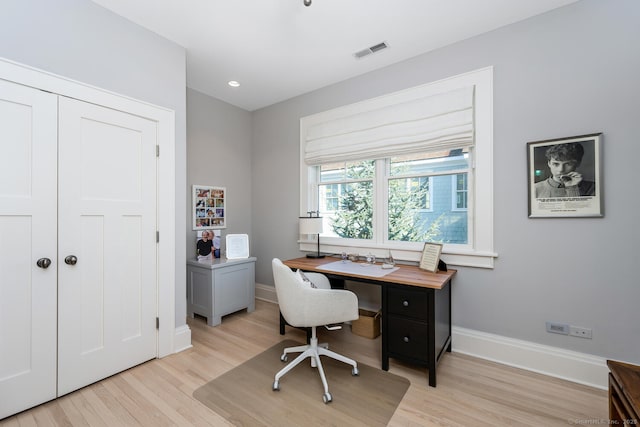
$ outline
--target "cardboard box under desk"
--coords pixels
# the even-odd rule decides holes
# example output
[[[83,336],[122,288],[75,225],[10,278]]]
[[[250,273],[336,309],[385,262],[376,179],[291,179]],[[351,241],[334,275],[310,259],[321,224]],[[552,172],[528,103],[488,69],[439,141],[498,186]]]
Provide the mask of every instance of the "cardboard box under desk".
[[[351,322],[351,329],[354,334],[368,338],[373,339],[380,335],[380,321],[381,311],[375,312],[363,309],[359,309],[359,318]]]

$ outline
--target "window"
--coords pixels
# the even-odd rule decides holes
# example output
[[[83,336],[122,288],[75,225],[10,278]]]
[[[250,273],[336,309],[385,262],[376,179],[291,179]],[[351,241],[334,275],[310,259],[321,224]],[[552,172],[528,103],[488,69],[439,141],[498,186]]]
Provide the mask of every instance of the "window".
[[[320,212],[328,226],[324,226],[326,235],[342,238],[363,239],[371,239],[373,235],[372,231],[373,183],[375,165],[373,161],[363,161],[359,162],[352,162],[334,163],[317,166],[320,172],[320,181],[318,185],[319,207]]]
[[[452,210],[467,210],[467,174],[458,174],[453,176],[453,182],[452,186],[453,190],[453,198]]]
[[[414,154],[387,159],[389,162],[389,198],[399,200],[408,198],[412,202],[416,202],[412,205],[412,209],[419,209],[425,211],[432,211],[433,184],[431,178],[428,173],[428,164],[431,156],[427,154]]]
[[[431,211],[432,186],[430,177],[421,176],[417,177],[395,178],[389,180],[388,188],[388,192],[390,200],[400,200],[407,199],[412,202],[411,209],[418,211]]]
[[[341,197],[344,192],[342,189],[343,185],[339,184],[322,184],[319,189],[320,210],[324,212],[336,212],[339,208],[339,202]]]
[[[443,257],[450,264],[493,268],[492,170],[492,70],[488,68],[452,78],[329,111],[301,119],[301,213],[318,209],[325,220],[321,243],[325,252],[369,252],[385,255],[390,248],[395,258],[414,261],[419,259],[425,241],[444,242]],[[315,250],[315,245],[301,241],[300,250]]]
[[[377,232],[374,228],[373,217],[386,218],[385,230],[379,230],[383,243],[432,241],[455,244],[464,244],[468,242],[466,209],[459,209],[461,193],[466,207],[466,180],[468,170],[468,150],[461,149],[434,153],[417,154],[373,161],[334,163],[315,167],[321,172],[318,187],[319,210],[326,223],[324,235],[341,238],[375,240]],[[385,188],[382,202],[374,205],[373,198],[376,188]],[[376,169],[389,171],[379,176],[375,174]],[[465,188],[455,187],[459,180]]]
[[[469,240],[466,213],[452,209],[451,180],[453,176],[466,176],[469,172],[469,148],[463,148],[429,153],[423,153],[390,158],[389,198],[389,233],[387,242],[403,241],[418,242],[431,241],[450,244],[467,244]],[[394,181],[401,176],[407,176],[406,180],[412,180],[412,195],[392,191]]]

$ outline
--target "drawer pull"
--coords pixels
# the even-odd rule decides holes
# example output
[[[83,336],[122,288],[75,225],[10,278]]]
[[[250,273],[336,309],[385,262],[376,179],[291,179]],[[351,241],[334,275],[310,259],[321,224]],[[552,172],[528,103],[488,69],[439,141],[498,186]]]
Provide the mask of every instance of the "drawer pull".
[[[402,304],[404,307],[408,307],[409,306],[409,302],[406,300],[404,300]]]
[[[409,336],[405,336],[403,339],[404,342],[407,343],[411,340],[410,339]]]

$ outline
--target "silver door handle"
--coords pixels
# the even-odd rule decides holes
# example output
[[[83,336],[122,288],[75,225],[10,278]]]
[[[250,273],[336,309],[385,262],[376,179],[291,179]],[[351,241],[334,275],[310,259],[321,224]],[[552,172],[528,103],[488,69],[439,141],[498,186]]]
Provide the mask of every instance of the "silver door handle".
[[[41,268],[46,269],[51,265],[51,260],[48,258],[42,258],[38,260],[37,261],[37,266]]]
[[[68,265],[75,265],[77,262],[77,257],[73,255],[68,255],[70,256],[65,257],[64,262]]]

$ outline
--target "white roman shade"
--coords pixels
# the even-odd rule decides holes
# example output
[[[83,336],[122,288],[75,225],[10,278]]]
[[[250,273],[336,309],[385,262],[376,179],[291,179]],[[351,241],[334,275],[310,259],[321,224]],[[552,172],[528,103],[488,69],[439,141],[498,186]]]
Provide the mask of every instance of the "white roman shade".
[[[473,145],[474,139],[474,86],[454,90],[359,113],[336,118],[310,126],[304,136],[305,144],[304,160],[307,165],[317,165],[325,163],[353,160],[376,159],[419,152],[439,151],[464,147]]]

